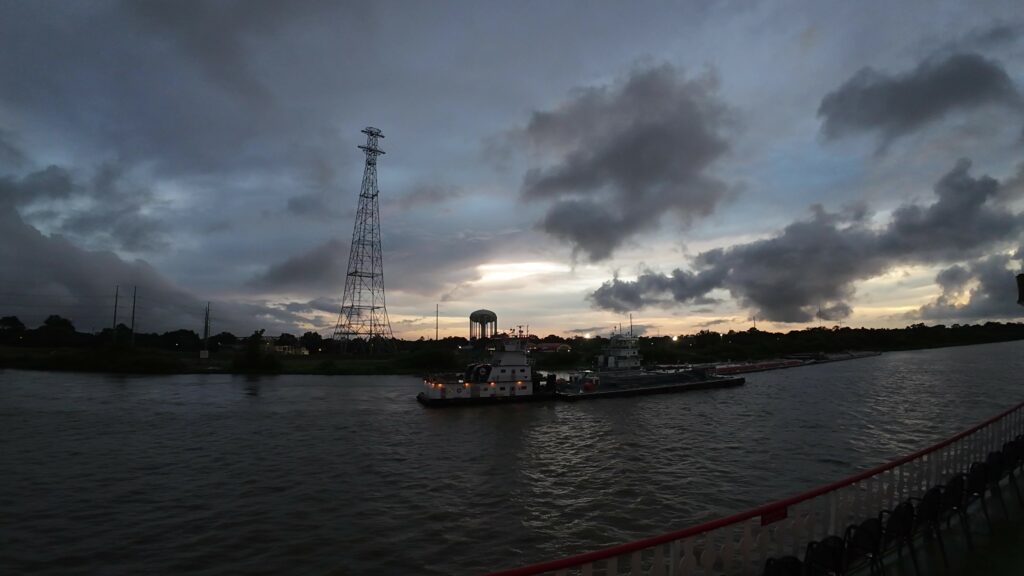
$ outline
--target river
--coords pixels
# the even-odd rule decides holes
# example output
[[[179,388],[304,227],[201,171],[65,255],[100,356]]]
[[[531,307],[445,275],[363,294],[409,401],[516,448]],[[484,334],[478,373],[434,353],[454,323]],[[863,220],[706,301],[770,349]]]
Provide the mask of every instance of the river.
[[[470,574],[583,552],[683,527],[805,490],[926,446],[1024,400],[1024,341],[999,344],[886,354],[865,359],[748,375],[742,388],[599,401],[427,410],[413,401],[421,381],[408,377],[365,377],[192,375],[125,377],[0,370],[0,574]]]

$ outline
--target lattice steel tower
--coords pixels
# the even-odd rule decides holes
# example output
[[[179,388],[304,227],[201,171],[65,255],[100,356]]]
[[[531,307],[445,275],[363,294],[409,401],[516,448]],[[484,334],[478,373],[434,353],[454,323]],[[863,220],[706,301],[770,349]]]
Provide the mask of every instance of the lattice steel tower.
[[[369,343],[368,349],[389,345],[393,336],[386,309],[383,273],[377,178],[377,157],[385,153],[378,147],[378,140],[384,137],[378,128],[368,127],[361,131],[368,136],[366,144],[360,147],[366,156],[364,172],[352,237],[346,280],[339,317],[333,339],[341,342],[344,350],[350,341],[356,338],[363,338]]]

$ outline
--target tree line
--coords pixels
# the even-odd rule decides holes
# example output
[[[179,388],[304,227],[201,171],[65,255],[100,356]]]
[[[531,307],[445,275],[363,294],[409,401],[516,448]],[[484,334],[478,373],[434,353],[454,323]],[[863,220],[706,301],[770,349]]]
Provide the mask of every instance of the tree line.
[[[984,343],[1024,339],[1024,323],[987,322],[983,324],[924,325],[915,324],[902,328],[813,327],[785,332],[772,332],[757,330],[719,332],[708,330],[674,336],[640,336],[637,344],[646,363],[689,363],[731,360],[751,360],[799,354],[823,354],[847,351],[889,351]],[[182,329],[158,333],[134,333],[124,324],[95,333],[78,332],[70,319],[51,314],[38,328],[28,328],[15,316],[0,317],[0,346],[47,348],[132,347],[187,352],[209,349],[213,353],[226,349],[236,351],[278,349],[293,352],[303,348],[309,355],[338,354],[340,343],[311,331],[298,335],[284,333],[265,339],[263,329],[245,337],[222,331],[205,341],[195,331]],[[454,365],[459,361],[459,351],[485,355],[489,343],[480,341],[472,342],[462,337],[447,337],[440,340],[393,340],[387,343],[391,352],[401,355],[404,363]],[[544,337],[528,336],[535,343],[565,343],[570,349],[535,354],[539,368],[566,368],[587,365],[609,343],[607,338],[566,337],[550,334]],[[371,346],[368,342],[356,340],[347,343],[346,352],[358,354]]]

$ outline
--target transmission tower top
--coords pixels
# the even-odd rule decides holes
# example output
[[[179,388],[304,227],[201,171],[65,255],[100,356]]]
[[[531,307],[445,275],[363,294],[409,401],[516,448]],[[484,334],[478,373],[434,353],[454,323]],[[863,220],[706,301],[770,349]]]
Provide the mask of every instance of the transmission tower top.
[[[368,163],[376,164],[376,156],[386,154],[378,145],[378,138],[385,138],[380,129],[372,127],[366,127],[361,132],[367,135],[367,144],[358,146],[366,153]]]

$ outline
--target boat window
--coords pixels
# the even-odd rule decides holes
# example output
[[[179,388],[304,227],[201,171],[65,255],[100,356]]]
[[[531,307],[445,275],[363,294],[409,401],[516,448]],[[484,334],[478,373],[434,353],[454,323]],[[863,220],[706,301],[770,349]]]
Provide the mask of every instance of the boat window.
[[[505,373],[507,371],[504,368],[500,370],[501,373]]]
[[[502,391],[506,390],[505,389],[505,387],[503,386],[499,388]]]

